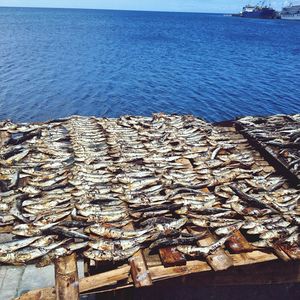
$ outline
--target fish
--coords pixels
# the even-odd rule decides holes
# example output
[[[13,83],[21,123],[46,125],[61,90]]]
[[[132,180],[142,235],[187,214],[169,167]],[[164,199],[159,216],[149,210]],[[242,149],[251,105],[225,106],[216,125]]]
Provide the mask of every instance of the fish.
[[[134,247],[127,250],[119,251],[114,251],[112,252],[106,251],[92,250],[94,249],[88,250],[83,252],[83,255],[88,258],[97,261],[113,261],[115,262],[125,260],[129,258],[133,255],[140,250],[140,246],[134,246]]]
[[[177,219],[173,221],[169,222],[159,223],[155,225],[156,230],[160,231],[173,230],[177,230],[184,226],[187,223],[188,219],[188,218],[180,218],[182,219]]]
[[[205,228],[216,228],[228,226],[234,225],[240,222],[240,220],[234,219],[218,219],[210,221],[211,220],[199,219],[190,219],[190,220],[194,225]]]
[[[215,230],[215,234],[217,234],[219,236],[227,236],[231,234],[233,232],[240,229],[242,227],[243,223],[243,221],[239,222],[238,222],[232,225],[218,228]]]
[[[186,255],[191,256],[197,256],[206,257],[214,252],[224,244],[231,236],[230,235],[222,238],[209,246],[200,247],[200,246],[181,245],[176,247],[176,249]]]
[[[129,239],[136,238],[148,233],[153,230],[153,227],[149,227],[144,229],[134,230],[124,230],[117,228],[107,228],[103,226],[99,225],[93,225],[89,227],[90,232],[91,232],[95,234],[104,238],[111,239]]]
[[[47,229],[56,225],[58,223],[52,223],[42,226],[35,226],[31,224],[23,224],[15,225],[12,230],[11,233],[18,236],[30,237],[37,236],[41,236],[43,231],[43,230],[47,230]]]
[[[243,216],[247,216],[262,217],[266,215],[269,215],[273,213],[273,211],[274,210],[265,208],[266,209],[260,209],[252,207],[246,207],[243,205],[237,202],[232,202],[230,205],[232,209],[240,215]]]
[[[157,224],[157,225],[160,224],[169,223],[173,221],[176,221],[176,219],[168,217],[162,216],[158,216],[160,217],[155,217],[147,219],[139,223],[140,226],[145,227],[149,226],[151,227]]]
[[[131,239],[110,240],[105,239],[101,239],[91,242],[88,243],[88,246],[93,249],[103,251],[111,251],[113,252],[119,250],[127,250],[132,248],[141,244],[147,240],[149,236],[145,235],[146,236],[143,236]]]
[[[72,227],[80,228],[84,228],[89,226],[93,224],[91,222],[83,221],[79,221],[73,220],[71,221],[62,221],[58,223],[59,225],[60,226],[73,228]]]
[[[230,185],[230,187],[236,194],[240,198],[244,201],[255,207],[261,208],[264,209],[269,209],[274,212],[274,210],[272,207],[265,203],[260,200],[253,197],[249,196],[243,192],[241,191],[233,185]],[[276,213],[276,210],[275,211]]]
[[[259,238],[262,239],[267,239],[267,240],[271,239],[280,238],[280,236],[292,235],[292,234],[298,230],[298,226],[291,226],[293,227],[286,228],[282,228],[270,230],[266,230],[260,234]]]
[[[151,250],[160,248],[171,247],[182,245],[191,245],[195,243],[199,240],[206,235],[206,232],[201,235],[198,235],[190,237],[183,237],[181,236],[177,238],[172,238],[168,237],[160,239],[158,239],[152,243],[150,244],[149,249]]]
[[[75,230],[61,226],[53,226],[44,230],[44,232],[48,232],[52,234],[57,234],[55,235],[63,236],[69,238],[74,238],[86,240],[94,240],[94,238],[88,236]]]
[[[20,153],[14,155],[5,160],[5,165],[12,165],[12,164],[20,161],[28,155],[29,155],[29,154],[31,150],[29,149],[27,149],[25,150]]]
[[[26,239],[15,240],[8,242],[0,244],[0,253],[2,253],[13,252],[17,250],[25,247],[33,243],[42,237],[40,236],[34,236],[36,237],[24,238]]]
[[[52,250],[56,248],[65,243],[66,243],[67,240],[62,240],[64,241],[57,242],[45,247],[36,248],[30,247],[31,246],[13,252],[5,253],[0,253],[0,262],[8,264],[12,264],[16,265],[28,263],[30,261],[36,259],[45,255]]]

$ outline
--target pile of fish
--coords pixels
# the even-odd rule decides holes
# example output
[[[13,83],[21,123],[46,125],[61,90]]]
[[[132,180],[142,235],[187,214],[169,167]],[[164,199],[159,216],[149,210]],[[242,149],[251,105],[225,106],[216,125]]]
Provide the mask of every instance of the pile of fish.
[[[271,153],[285,164],[289,170],[297,176],[300,183],[300,114],[295,115],[276,115],[268,117],[246,117],[239,120],[238,122],[250,136],[269,149]]]
[[[193,116],[155,114],[151,117],[140,117],[126,116],[116,119],[75,117],[34,124],[16,124],[9,121],[0,122],[0,231],[12,233],[12,241],[0,244],[0,262],[7,264],[35,263],[39,266],[47,265],[57,257],[67,255],[75,251],[80,255],[96,261],[122,261],[128,259],[142,248],[148,247],[154,252],[160,248],[172,246],[188,256],[204,258],[226,243],[235,231],[239,230],[252,241],[255,248],[271,250],[274,243],[283,243],[288,247],[299,247],[299,190],[290,188],[285,179],[280,176],[250,147],[242,136],[223,127],[216,127]],[[216,235],[216,243],[206,247],[200,247],[198,242],[206,236],[189,231],[194,225]]]

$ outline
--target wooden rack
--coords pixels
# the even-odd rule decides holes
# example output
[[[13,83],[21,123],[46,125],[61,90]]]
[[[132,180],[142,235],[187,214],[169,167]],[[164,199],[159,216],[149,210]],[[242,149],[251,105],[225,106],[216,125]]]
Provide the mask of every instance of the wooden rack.
[[[267,251],[260,251],[252,246],[242,232],[236,231],[223,248],[201,260],[193,260],[186,257],[174,248],[164,248],[153,254],[147,249],[139,250],[126,264],[98,263],[85,259],[85,277],[79,280],[79,286],[77,282],[76,256],[74,255],[58,259],[55,264],[56,275],[56,288],[52,287],[31,291],[18,298],[20,300],[35,299],[52,300],[78,299],[78,294],[93,293],[100,293],[134,287],[138,288],[147,287],[162,281],[168,280],[166,284],[189,284],[216,285],[265,284],[295,282],[300,282],[300,262],[295,260],[300,260],[300,249],[287,249],[279,244],[275,244],[273,248]],[[271,168],[281,166],[278,170],[291,181],[295,179],[286,169],[282,170],[282,165],[278,165],[274,158],[270,159],[271,154],[256,141],[254,141],[243,131],[243,136],[237,131],[241,129],[238,125],[236,129],[231,122],[219,128],[236,139],[242,140],[244,136],[249,139],[250,145],[245,141],[238,146],[241,151],[246,148],[252,147],[256,165]],[[206,238],[198,242],[202,246],[211,244],[215,239],[214,235],[207,231]],[[203,232],[203,229],[192,227],[189,232]],[[129,224],[127,229],[134,229],[133,224]],[[260,154],[267,158],[267,162]]]

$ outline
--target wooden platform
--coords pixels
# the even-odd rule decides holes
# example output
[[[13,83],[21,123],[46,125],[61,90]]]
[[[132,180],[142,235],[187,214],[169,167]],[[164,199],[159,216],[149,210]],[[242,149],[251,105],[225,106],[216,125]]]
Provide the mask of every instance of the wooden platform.
[[[175,286],[188,281],[190,285],[229,285],[266,284],[300,282],[300,256],[299,247],[288,249],[279,243],[261,251],[252,245],[250,237],[237,229],[225,246],[203,259],[192,259],[183,255],[174,248],[159,249],[156,253],[149,253],[149,249],[143,249],[138,252],[124,264],[101,263],[85,259],[85,277],[79,281],[79,289],[81,294],[90,293],[98,293],[134,287],[138,288],[150,286],[159,282],[167,281],[169,285]],[[266,149],[251,140],[243,130],[243,136],[238,132],[241,128],[232,123],[228,123],[227,126],[219,126],[215,128],[221,134],[225,135],[230,143],[235,145],[235,152],[246,152],[251,154],[255,161],[253,168],[258,168],[267,173],[279,174],[285,177],[287,181],[285,188],[293,187],[295,183],[293,176],[291,176],[269,157]],[[32,291],[17,299],[23,300],[28,299],[55,299],[55,291],[54,287],[40,290]],[[212,244],[217,238],[214,234],[194,226],[183,229],[190,232],[206,235],[199,241],[199,245],[204,246]],[[210,193],[214,191],[215,186],[211,185],[203,191]],[[194,167],[190,160],[186,158],[185,162],[192,170]],[[134,223],[130,223],[127,228],[134,228]],[[244,137],[249,138],[250,142]]]

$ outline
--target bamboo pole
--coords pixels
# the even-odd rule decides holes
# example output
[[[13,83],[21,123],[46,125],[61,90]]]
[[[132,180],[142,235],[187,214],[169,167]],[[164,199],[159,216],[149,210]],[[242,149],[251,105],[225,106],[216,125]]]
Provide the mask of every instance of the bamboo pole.
[[[60,257],[55,260],[55,282],[56,300],[79,300],[79,283],[77,265],[76,254],[74,253],[64,257]]]

